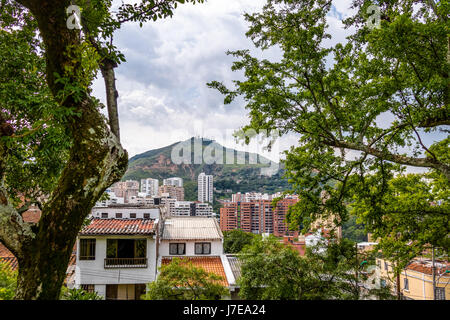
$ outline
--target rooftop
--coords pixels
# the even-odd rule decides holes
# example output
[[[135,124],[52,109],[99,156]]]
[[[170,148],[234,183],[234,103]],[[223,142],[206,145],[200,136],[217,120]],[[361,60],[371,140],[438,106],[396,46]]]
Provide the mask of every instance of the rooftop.
[[[177,258],[183,261],[191,261],[195,267],[199,267],[209,273],[213,273],[217,275],[222,277],[223,279],[218,282],[225,287],[229,286],[222,262],[221,258],[219,256],[215,256],[201,257],[195,256],[193,257],[162,257],[162,261],[161,265],[164,266],[170,264],[173,258]]]
[[[406,269],[426,274],[431,275],[432,275],[432,261],[430,260],[423,260],[417,259],[419,260],[415,260],[406,267]],[[450,263],[447,261],[435,261],[435,266],[436,274],[440,275],[444,273],[445,273],[446,270],[450,270]]]
[[[90,224],[84,227],[78,235],[148,235],[155,234],[155,220],[147,219],[109,219],[93,218]]]
[[[211,240],[222,239],[223,235],[221,231],[218,223],[215,218],[195,217],[171,217],[166,220],[164,226],[164,231],[162,237],[163,240]]]

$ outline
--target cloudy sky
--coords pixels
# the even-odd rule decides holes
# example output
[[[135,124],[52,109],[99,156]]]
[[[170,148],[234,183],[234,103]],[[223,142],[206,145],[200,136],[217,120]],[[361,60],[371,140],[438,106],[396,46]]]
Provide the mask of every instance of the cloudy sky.
[[[232,132],[247,124],[249,120],[242,101],[224,106],[223,97],[218,91],[208,88],[205,84],[215,79],[229,85],[234,79],[242,79],[242,75],[230,70],[234,58],[226,56],[226,50],[248,49],[253,47],[251,41],[244,36],[248,26],[243,17],[244,12],[250,13],[261,10],[265,0],[207,0],[207,3],[199,5],[182,5],[177,8],[173,18],[145,24],[141,29],[138,24],[128,23],[115,36],[114,40],[117,47],[125,54],[127,61],[116,69],[117,85],[119,93],[119,111],[122,141],[131,156],[196,136],[213,138],[224,145],[241,150],[246,148],[235,144],[229,139]],[[333,40],[329,44],[344,40],[347,32],[340,21],[351,13],[349,9],[351,0],[336,0],[328,20]],[[296,143],[296,139],[293,135],[281,138],[276,150],[281,151]],[[94,91],[97,97],[104,101],[104,85],[101,76],[94,84]],[[273,160],[278,161],[279,151],[265,155]],[[274,50],[266,53],[269,58],[275,58],[280,54]]]

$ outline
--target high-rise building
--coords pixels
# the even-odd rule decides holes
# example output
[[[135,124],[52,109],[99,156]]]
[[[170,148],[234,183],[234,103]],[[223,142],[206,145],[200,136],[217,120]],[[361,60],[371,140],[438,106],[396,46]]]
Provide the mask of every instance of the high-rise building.
[[[111,185],[111,190],[115,195],[116,197],[123,198],[125,203],[128,203],[130,198],[138,196],[139,190],[139,182],[137,181],[132,180],[128,180],[123,182],[118,182],[112,186]]]
[[[165,194],[169,194],[169,197],[177,200],[178,201],[184,201],[184,188],[171,185],[164,185],[159,187],[159,196],[163,196]]]
[[[206,174],[202,172],[198,177],[198,201],[202,202],[206,202],[213,203],[213,176],[211,175],[206,175]]]
[[[289,207],[297,202],[298,198],[295,196],[289,196],[284,199],[280,200],[275,208],[273,208],[271,200],[256,200],[245,202],[228,202],[224,203],[224,207],[220,209],[220,226],[223,231],[227,231],[237,229],[257,234],[269,233],[279,237],[286,235],[290,235],[293,232],[289,230],[285,220]]]
[[[157,179],[147,178],[149,179],[141,179],[141,184],[140,188],[141,192],[147,194],[145,195],[153,196],[157,196],[159,191],[158,189],[159,187],[159,180]]]
[[[183,179],[178,177],[171,177],[173,178],[164,179],[163,181],[163,185],[170,186],[183,187]]]

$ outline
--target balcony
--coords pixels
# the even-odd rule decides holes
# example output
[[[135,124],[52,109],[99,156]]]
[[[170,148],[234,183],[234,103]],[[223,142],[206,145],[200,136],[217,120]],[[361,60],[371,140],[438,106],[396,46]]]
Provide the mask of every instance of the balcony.
[[[112,268],[147,268],[147,264],[148,260],[147,258],[106,258],[104,261],[104,267],[105,269]]]

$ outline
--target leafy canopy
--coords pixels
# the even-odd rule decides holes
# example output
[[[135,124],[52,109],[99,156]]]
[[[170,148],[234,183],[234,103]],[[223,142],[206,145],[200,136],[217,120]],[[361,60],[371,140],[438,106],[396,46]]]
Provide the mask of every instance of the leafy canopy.
[[[246,35],[259,50],[276,49],[282,53],[278,61],[255,57],[249,50],[227,52],[236,58],[231,70],[244,72],[244,80],[234,81],[234,88],[229,88],[215,80],[208,85],[224,94],[226,105],[241,95],[244,99],[251,121],[244,129],[266,130],[277,129],[283,134],[298,135],[298,145],[286,152],[286,177],[300,198],[287,217],[293,227],[303,226],[305,231],[319,218],[334,218],[336,225],[344,223],[352,212],[358,216],[358,223],[366,225],[366,231],[375,233],[384,244],[396,242],[396,247],[418,252],[428,245],[448,247],[449,220],[448,195],[450,174],[448,126],[450,122],[449,41],[448,13],[450,9],[448,1],[383,0],[379,1],[354,0],[352,5],[356,13],[342,22],[352,33],[342,42],[332,38],[326,17],[332,8],[332,0],[267,0],[262,12],[244,15],[250,26]],[[380,11],[380,28],[369,28],[368,19],[372,17],[367,9],[373,4],[379,5]],[[404,177],[405,165],[428,169],[430,173]],[[425,143],[427,137],[436,141],[430,145]]]

